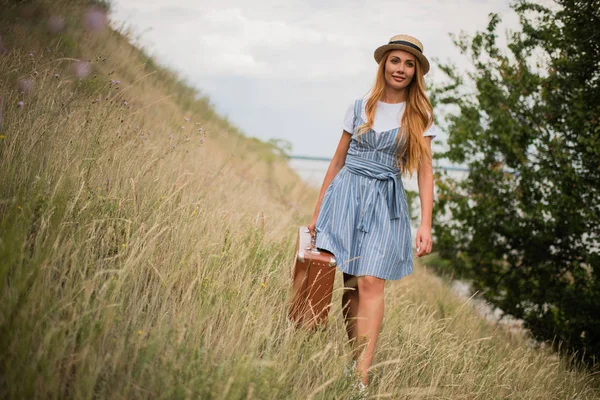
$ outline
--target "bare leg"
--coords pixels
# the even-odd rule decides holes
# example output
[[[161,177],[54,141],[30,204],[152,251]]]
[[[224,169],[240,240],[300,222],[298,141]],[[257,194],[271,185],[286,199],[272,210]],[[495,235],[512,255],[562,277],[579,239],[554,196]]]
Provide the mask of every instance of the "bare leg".
[[[359,354],[357,368],[361,376],[362,384],[368,385],[368,375],[367,370],[371,365],[376,344],[381,329],[384,311],[384,288],[385,280],[372,276],[361,276],[357,278],[360,295],[360,299],[356,324],[358,341],[357,346]]]
[[[343,273],[344,277],[344,293],[342,299],[342,310],[346,326],[347,335],[351,345],[355,347],[357,334],[356,327],[356,318],[358,314],[359,294],[357,277],[349,274]],[[357,354],[353,357],[356,359]]]

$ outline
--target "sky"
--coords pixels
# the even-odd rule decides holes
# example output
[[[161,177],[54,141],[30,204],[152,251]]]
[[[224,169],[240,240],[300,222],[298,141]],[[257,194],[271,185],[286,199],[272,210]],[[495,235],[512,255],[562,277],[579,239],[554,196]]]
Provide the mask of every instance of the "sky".
[[[292,154],[325,157],[332,157],[342,134],[341,124],[347,107],[356,99],[365,95],[373,84],[377,67],[372,54],[377,47],[387,43],[392,36],[403,33],[417,37],[423,43],[424,55],[430,60],[431,70],[426,76],[426,82],[443,82],[444,74],[438,67],[438,63],[452,63],[463,69],[469,69],[469,62],[452,43],[450,33],[458,34],[462,31],[471,34],[486,28],[490,12],[498,13],[502,19],[499,32],[499,43],[505,42],[505,30],[518,30],[518,19],[506,0],[424,0],[418,1],[360,0],[252,0],[112,0],[111,18],[113,26],[125,26],[131,30],[136,44],[142,47],[160,63],[178,72],[188,82],[209,98],[217,111],[247,135],[263,140],[282,139],[291,142]],[[442,130],[433,142],[434,151],[443,149],[448,133]]]

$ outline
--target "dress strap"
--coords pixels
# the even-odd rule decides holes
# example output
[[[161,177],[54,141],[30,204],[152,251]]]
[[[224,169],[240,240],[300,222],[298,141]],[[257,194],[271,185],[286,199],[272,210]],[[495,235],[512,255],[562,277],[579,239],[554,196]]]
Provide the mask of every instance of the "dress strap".
[[[357,99],[354,104],[354,123],[353,125],[354,133],[356,133],[357,127],[357,121],[360,117],[362,109],[362,105],[363,99]]]

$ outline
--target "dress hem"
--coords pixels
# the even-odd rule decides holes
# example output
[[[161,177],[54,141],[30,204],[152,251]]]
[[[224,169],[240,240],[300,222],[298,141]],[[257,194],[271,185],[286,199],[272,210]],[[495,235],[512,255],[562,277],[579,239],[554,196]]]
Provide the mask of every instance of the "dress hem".
[[[407,272],[397,275],[384,276],[373,274],[366,273],[355,275],[350,272],[348,268],[344,268],[339,262],[339,254],[341,253],[332,242],[329,238],[329,233],[316,229],[317,236],[315,245],[317,249],[321,249],[332,253],[336,258],[336,267],[342,272],[350,275],[357,276],[373,276],[381,279],[388,280],[399,280],[408,275],[412,274],[414,271],[414,267],[411,262],[411,267],[403,270]],[[345,263],[346,266],[350,263]]]

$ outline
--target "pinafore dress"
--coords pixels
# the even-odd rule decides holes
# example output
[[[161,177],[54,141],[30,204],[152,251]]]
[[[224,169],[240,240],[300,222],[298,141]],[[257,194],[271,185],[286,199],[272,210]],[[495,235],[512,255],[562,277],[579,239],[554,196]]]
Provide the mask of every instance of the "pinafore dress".
[[[316,247],[329,251],[335,255],[338,268],[343,272],[356,276],[370,275],[387,280],[397,280],[413,272],[413,262],[410,221],[406,196],[399,169],[396,165],[397,151],[406,144],[403,139],[396,145],[399,128],[377,133],[373,129],[360,136],[360,143],[357,137],[357,130],[364,122],[361,117],[362,98],[354,103],[354,120],[352,137],[344,165],[331,182],[324,195],[315,228],[316,232]]]

